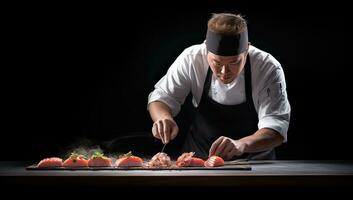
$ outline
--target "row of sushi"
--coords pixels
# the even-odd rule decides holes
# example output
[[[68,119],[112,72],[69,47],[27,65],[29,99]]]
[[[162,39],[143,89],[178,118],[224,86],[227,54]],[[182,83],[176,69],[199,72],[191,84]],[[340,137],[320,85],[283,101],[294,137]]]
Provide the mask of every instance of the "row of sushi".
[[[127,153],[122,155],[117,158],[114,164],[111,158],[107,157],[101,152],[96,152],[88,159],[83,155],[75,153],[71,153],[71,156],[64,161],[60,158],[56,157],[46,158],[40,161],[37,165],[38,168],[63,167],[123,167],[146,167],[151,168],[168,167],[172,167],[172,162],[169,156],[165,153],[160,152],[153,156],[148,162],[144,163],[143,159],[137,156],[134,156],[131,151]],[[184,153],[179,157],[175,163],[176,167],[216,167],[224,165],[224,161],[221,157],[215,156],[210,156],[205,162],[203,159],[195,157],[193,152],[187,152],[189,153]]]

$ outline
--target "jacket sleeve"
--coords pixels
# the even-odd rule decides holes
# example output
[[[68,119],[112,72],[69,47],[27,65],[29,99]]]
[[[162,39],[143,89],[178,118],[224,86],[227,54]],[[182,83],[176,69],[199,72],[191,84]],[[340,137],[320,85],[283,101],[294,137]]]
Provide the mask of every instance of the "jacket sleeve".
[[[191,64],[187,55],[183,53],[178,56],[178,57],[170,67],[165,75],[156,83],[153,91],[149,95],[148,100],[148,104],[155,101],[159,101],[164,103],[171,109],[173,117],[179,113],[181,107],[190,91],[191,85],[190,77],[188,67],[189,69]]]

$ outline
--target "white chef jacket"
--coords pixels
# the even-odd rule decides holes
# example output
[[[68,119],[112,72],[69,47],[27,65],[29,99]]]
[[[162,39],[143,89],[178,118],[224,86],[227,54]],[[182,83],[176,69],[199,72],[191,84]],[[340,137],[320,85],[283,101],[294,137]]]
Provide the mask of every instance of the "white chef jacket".
[[[287,133],[289,125],[291,108],[287,97],[285,77],[280,63],[270,54],[250,45],[249,50],[249,55],[251,67],[252,91],[253,101],[259,119],[258,128],[270,128],[275,130],[283,136],[286,143],[287,139]],[[176,116],[190,91],[193,96],[192,103],[196,108],[199,104],[202,96],[204,83],[209,66],[207,59],[207,51],[205,42],[185,49],[178,57],[170,67],[167,72],[155,85],[155,89],[149,95],[148,100],[148,104],[155,101],[159,101],[165,103],[171,110],[173,116]],[[223,84],[213,73],[209,95],[213,100],[221,104],[228,105],[235,105],[246,102],[244,69],[235,80],[228,84]]]

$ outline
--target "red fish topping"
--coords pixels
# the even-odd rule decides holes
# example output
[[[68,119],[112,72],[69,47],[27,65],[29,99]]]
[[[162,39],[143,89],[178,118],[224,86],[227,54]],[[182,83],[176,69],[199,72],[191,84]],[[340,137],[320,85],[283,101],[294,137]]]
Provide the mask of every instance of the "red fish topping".
[[[195,153],[194,152],[190,152],[188,153],[184,153],[180,156],[179,157],[176,162],[176,166],[179,167],[203,167],[205,161],[199,158],[195,157],[193,157]]]
[[[204,165],[206,166],[204,167],[215,167],[224,166],[224,161],[221,157],[217,156],[212,156],[210,157],[206,160]]]
[[[50,157],[52,158],[47,158],[43,159],[39,162],[37,166],[38,168],[55,167],[61,167],[63,164],[62,159],[57,157]]]
[[[110,167],[112,166],[112,162],[111,158],[106,157],[103,153],[99,152],[95,152],[88,161],[88,166],[91,167]]]
[[[68,167],[88,167],[88,160],[82,155],[75,153],[71,153],[71,156],[67,159],[64,161],[63,166]]]
[[[118,167],[142,167],[143,165],[143,161],[140,157],[132,155],[131,151],[121,156],[116,160],[115,165]]]

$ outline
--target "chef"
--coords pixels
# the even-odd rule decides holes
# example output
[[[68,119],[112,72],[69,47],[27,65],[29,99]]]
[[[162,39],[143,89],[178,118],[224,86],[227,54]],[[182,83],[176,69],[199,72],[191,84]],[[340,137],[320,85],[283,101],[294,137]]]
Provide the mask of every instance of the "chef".
[[[180,54],[163,77],[155,84],[155,88],[148,97],[148,109],[153,121],[152,134],[166,145],[178,135],[178,126],[173,118],[177,115],[188,94],[191,92],[193,96],[192,102],[195,108],[194,118],[182,148],[182,152],[195,152],[196,156],[206,159],[210,156],[217,155],[226,160],[241,158],[250,159],[276,159],[274,148],[287,141],[287,133],[290,120],[290,105],[287,97],[285,77],[280,63],[270,54],[251,45],[248,40],[248,32],[246,20],[240,15],[229,13],[220,13],[212,15],[208,22],[208,28],[205,43],[194,45],[187,48]]]

